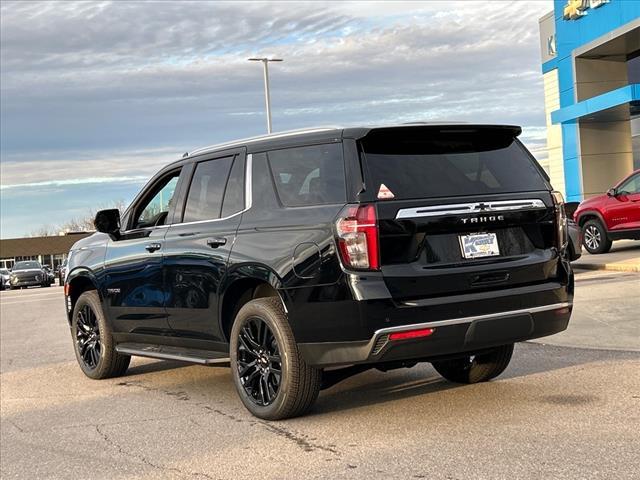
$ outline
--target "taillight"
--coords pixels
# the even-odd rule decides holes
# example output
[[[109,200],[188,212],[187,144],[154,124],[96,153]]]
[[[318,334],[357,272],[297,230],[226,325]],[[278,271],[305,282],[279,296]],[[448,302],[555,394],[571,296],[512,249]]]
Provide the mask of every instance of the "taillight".
[[[560,250],[564,250],[568,242],[567,219],[562,192],[555,191],[551,192],[554,201],[556,217],[557,234],[557,245]]]
[[[337,241],[341,259],[345,267],[360,270],[378,270],[380,266],[379,257],[378,229],[375,205],[371,204],[364,205],[347,205],[341,212],[336,222]]]

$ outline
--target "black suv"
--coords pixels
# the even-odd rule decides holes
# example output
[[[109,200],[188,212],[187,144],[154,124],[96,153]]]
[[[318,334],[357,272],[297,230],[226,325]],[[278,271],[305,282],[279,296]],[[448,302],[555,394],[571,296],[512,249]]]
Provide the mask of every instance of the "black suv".
[[[514,343],[566,330],[573,301],[573,274],[566,257],[566,221],[561,195],[552,190],[547,176],[517,138],[519,126],[427,125],[316,129],[271,135],[198,150],[159,171],[120,217],[118,210],[99,211],[94,222],[99,233],[77,242],[71,250],[65,288],[66,305],[78,363],[86,375],[96,379],[125,374],[131,355],[186,361],[206,365],[230,362],[233,380],[243,404],[257,417],[274,420],[302,414],[314,403],[320,391],[353,374],[373,367],[384,371],[429,361],[444,378],[461,383],[483,382],[499,375],[509,365]]]

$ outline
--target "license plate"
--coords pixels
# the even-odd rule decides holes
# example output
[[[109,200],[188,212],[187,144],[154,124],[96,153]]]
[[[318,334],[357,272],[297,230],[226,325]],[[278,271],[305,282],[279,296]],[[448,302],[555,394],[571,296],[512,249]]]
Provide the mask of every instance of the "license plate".
[[[470,259],[494,256],[500,255],[496,233],[476,233],[478,234],[463,235],[459,236],[459,240],[463,257],[466,259]]]

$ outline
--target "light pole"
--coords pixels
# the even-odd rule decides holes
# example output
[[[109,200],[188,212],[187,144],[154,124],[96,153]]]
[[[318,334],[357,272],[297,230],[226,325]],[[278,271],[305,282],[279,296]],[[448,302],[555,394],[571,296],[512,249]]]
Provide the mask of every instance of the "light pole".
[[[265,100],[266,104],[267,126],[267,130],[269,134],[272,133],[271,111],[270,98],[269,76],[268,67],[268,62],[282,62],[284,59],[276,58],[270,58],[264,57],[262,58],[249,58],[248,61],[258,61],[263,63],[264,71]]]

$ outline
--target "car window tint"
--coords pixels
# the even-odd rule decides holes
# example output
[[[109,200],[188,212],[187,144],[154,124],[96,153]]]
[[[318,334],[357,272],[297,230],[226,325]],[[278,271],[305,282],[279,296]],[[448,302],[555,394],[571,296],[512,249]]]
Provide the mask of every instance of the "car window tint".
[[[341,144],[328,144],[285,149],[268,152],[268,158],[279,198],[282,204],[286,206],[300,206],[339,203],[346,201],[344,164]]]
[[[222,211],[222,216],[223,218],[234,214],[244,209],[244,167],[245,163],[244,158],[236,157],[234,161],[226,188]]]
[[[168,213],[173,206],[175,192],[179,177],[180,171],[177,171],[162,179],[154,188],[155,192],[147,202],[140,205],[137,209],[139,213],[135,222],[134,228],[143,228],[165,224]]]
[[[522,145],[512,135],[499,132],[447,132],[433,131],[411,132],[394,131],[375,133],[361,142],[367,167],[369,183],[376,193],[384,184],[391,192],[396,200],[457,195],[472,195],[544,190],[546,186],[539,169]]]
[[[194,172],[188,195],[183,218],[183,222],[188,222],[220,218],[221,209],[225,186],[227,182],[233,159],[231,156],[198,163]]]

